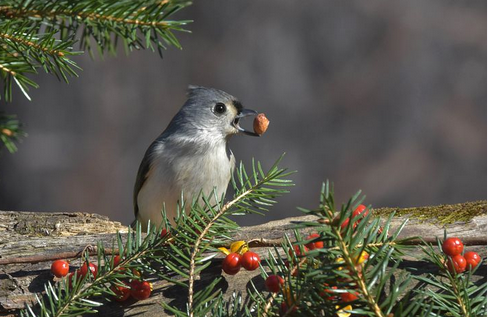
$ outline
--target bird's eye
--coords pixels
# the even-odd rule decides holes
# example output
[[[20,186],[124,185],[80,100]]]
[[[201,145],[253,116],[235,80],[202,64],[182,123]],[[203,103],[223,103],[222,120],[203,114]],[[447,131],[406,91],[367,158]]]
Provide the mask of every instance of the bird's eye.
[[[224,114],[222,113],[226,112],[226,108],[225,104],[221,103],[217,103],[214,107],[214,113],[219,114]]]

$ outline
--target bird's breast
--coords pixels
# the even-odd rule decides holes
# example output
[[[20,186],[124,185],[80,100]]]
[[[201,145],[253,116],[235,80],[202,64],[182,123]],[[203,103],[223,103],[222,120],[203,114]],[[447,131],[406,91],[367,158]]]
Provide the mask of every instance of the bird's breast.
[[[208,148],[205,152],[186,153],[174,161],[174,167],[175,182],[180,187],[184,194],[186,199],[192,198],[198,195],[201,191],[204,196],[209,196],[215,187],[216,193],[219,197],[225,193],[233,171],[235,163],[233,155],[228,155],[225,147]]]

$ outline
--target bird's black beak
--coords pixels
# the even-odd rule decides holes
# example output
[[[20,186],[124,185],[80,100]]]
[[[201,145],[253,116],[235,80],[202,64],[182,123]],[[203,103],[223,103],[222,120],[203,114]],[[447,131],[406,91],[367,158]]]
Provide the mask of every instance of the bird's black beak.
[[[241,118],[251,116],[255,116],[259,113],[257,111],[248,109],[242,109],[235,118],[232,124],[238,131],[243,133],[247,135],[254,136],[260,136],[260,135],[254,132],[246,130],[238,125]]]

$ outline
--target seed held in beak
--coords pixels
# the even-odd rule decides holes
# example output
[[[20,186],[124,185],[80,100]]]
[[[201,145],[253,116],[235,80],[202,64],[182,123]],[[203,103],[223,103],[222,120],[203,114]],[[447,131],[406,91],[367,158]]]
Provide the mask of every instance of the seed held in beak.
[[[242,109],[239,113],[235,118],[232,124],[238,131],[243,133],[247,135],[254,136],[260,136],[260,135],[254,132],[243,129],[245,128],[240,127],[239,123],[240,119],[249,116],[254,116],[258,115],[258,112],[253,110],[247,109]]]

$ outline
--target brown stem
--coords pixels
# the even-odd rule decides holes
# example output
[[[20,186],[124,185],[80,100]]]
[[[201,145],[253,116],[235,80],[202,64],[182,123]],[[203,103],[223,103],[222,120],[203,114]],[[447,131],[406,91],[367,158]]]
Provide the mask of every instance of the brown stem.
[[[365,297],[370,307],[374,312],[376,316],[381,317],[385,317],[378,304],[368,290],[365,282],[362,275],[361,277],[354,264],[350,254],[347,246],[342,236],[341,228],[334,227],[333,229],[339,241],[338,240],[339,247],[342,252],[345,261],[348,266],[349,270],[353,272],[355,280],[360,290]],[[329,213],[330,218],[332,218],[332,214],[330,210],[326,209]]]
[[[204,229],[200,234],[195,243],[190,259],[189,281],[188,298],[189,316],[192,317],[194,316],[193,307],[193,299],[195,272],[196,267],[195,263],[195,259],[199,250],[199,246],[205,236],[213,225],[229,208],[240,200],[247,195],[252,192],[252,189],[249,189],[237,197],[233,200],[225,204],[221,209],[212,219],[205,227]]]
[[[0,7],[0,12],[7,17],[11,18],[16,17],[25,17],[44,18],[48,17],[50,18],[54,18],[58,16],[66,16],[79,19],[96,20],[102,20],[116,22],[120,22],[126,24],[131,24],[145,26],[149,26],[167,28],[168,24],[162,21],[156,21],[148,22],[135,19],[120,18],[96,13],[82,13],[84,12],[77,13],[65,10],[44,12],[39,10],[19,10],[8,6]]]
[[[463,316],[468,317],[470,316],[462,299],[462,297],[459,293],[459,290],[456,283],[455,278],[452,274],[457,274],[455,273],[448,273],[449,279],[451,284],[453,288],[454,293],[457,301],[461,309],[461,312]],[[446,264],[446,270],[447,268],[447,262]]]
[[[268,310],[271,308],[272,304],[278,293],[273,293],[271,297],[268,300],[264,308],[263,315],[261,316],[267,316],[268,314]]]
[[[16,72],[14,71],[13,71],[5,66],[1,64],[0,65],[0,70],[1,70],[11,75],[12,76],[16,76]]]
[[[64,53],[60,51],[54,50],[50,50],[40,45],[30,41],[20,38],[4,33],[0,33],[0,37],[10,41],[20,43],[41,50],[46,53],[50,55],[56,55],[60,57],[64,57]]]

